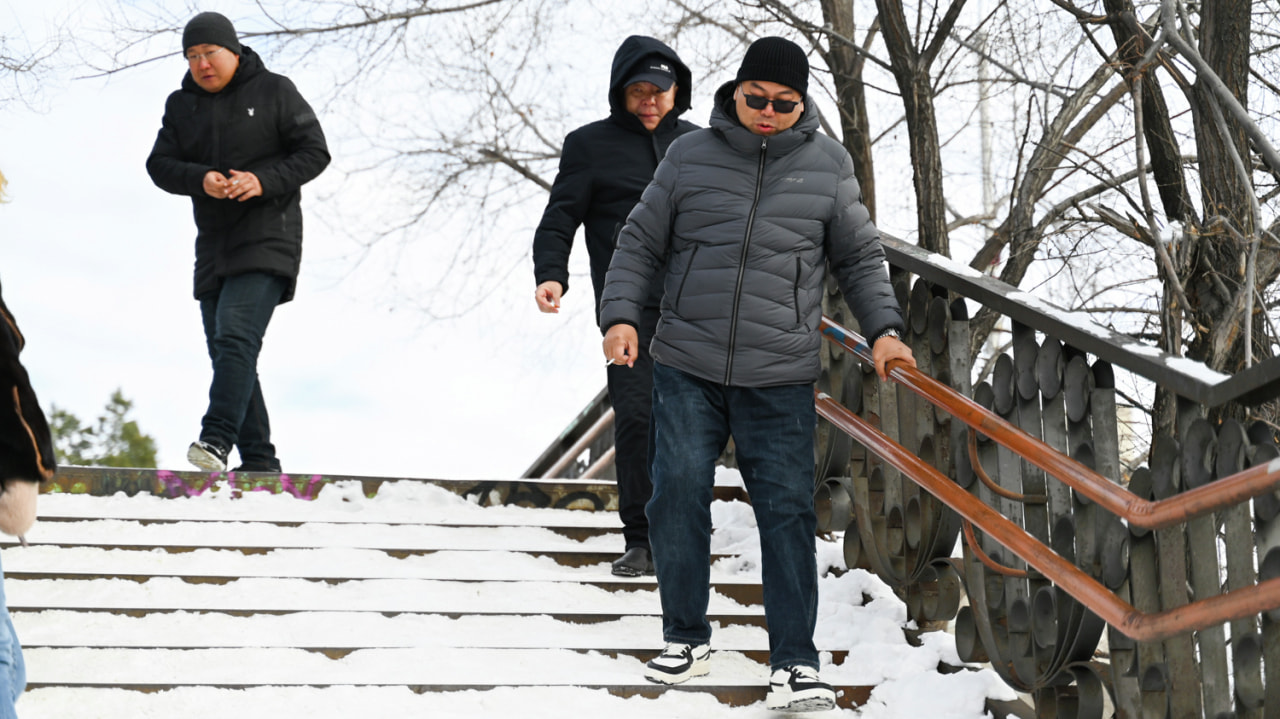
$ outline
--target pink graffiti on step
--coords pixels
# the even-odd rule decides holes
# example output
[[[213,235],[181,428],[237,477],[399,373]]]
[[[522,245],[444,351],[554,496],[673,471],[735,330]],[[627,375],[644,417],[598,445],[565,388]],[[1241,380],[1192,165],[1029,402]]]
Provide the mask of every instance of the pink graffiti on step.
[[[312,475],[306,479],[295,479],[285,474],[269,479],[251,479],[243,477],[236,477],[235,473],[224,474],[215,472],[209,473],[206,477],[191,481],[169,470],[158,470],[157,477],[163,486],[163,495],[170,498],[185,497],[198,497],[209,491],[216,491],[220,482],[224,482],[232,491],[231,497],[240,497],[244,491],[257,492],[267,492],[275,494],[288,494],[298,499],[314,500],[327,482],[322,475]]]

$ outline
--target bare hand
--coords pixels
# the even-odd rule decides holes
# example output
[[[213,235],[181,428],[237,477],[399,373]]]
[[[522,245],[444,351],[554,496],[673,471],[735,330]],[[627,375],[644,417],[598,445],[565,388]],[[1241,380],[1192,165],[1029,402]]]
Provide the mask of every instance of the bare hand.
[[[252,198],[261,196],[263,192],[261,184],[256,175],[250,172],[243,172],[232,169],[228,187],[227,198],[242,202]]]
[[[229,180],[221,173],[215,170],[210,170],[205,175],[203,179],[203,188],[207,195],[216,199],[225,199],[228,195],[228,191],[231,185]]]
[[[553,280],[549,280],[538,285],[535,291],[535,299],[539,310],[544,313],[558,313],[563,290],[561,283]]]
[[[606,359],[612,364],[624,364],[630,367],[634,366],[635,360],[638,355],[638,335],[635,327],[627,324],[615,324],[608,329],[603,341],[603,348]]]
[[[877,374],[882,381],[887,379],[887,363],[892,360],[901,360],[909,366],[916,367],[917,363],[910,348],[897,338],[889,336],[883,336],[876,340],[872,350],[872,354]]]

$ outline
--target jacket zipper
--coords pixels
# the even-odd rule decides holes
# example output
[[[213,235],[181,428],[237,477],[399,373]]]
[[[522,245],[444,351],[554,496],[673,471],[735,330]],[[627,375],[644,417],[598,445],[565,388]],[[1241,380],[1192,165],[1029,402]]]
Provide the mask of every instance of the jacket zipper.
[[[757,178],[751,208],[748,216],[743,246],[738,271],[737,283],[735,289],[729,339],[729,350],[726,365],[724,384],[729,385],[732,377],[733,361],[736,344],[736,335],[746,262],[748,256],[754,219],[762,191],[763,177],[768,142],[767,137],[762,139],[759,157]]]

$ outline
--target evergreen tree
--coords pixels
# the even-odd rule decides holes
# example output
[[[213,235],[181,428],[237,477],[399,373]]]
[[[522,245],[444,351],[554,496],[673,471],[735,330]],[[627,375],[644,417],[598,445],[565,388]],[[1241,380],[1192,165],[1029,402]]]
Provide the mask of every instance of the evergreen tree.
[[[154,438],[142,432],[135,421],[126,418],[134,403],[125,397],[121,390],[117,388],[93,426],[88,426],[71,412],[52,406],[49,422],[54,441],[56,458],[60,464],[88,466],[156,468],[156,447]]]

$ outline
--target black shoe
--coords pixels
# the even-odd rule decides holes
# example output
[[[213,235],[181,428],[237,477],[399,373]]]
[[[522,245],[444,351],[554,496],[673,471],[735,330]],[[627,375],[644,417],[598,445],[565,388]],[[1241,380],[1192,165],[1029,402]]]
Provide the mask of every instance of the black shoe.
[[[645,676],[649,681],[668,685],[681,683],[692,677],[707,675],[710,670],[710,644],[693,645],[677,643],[668,643],[661,654],[646,664]]]
[[[767,706],[770,710],[792,712],[826,711],[835,708],[835,694],[832,687],[819,679],[817,671],[811,667],[799,665],[792,665],[772,672],[769,691],[766,698]]]
[[[188,460],[200,469],[211,472],[224,472],[226,468],[226,462],[229,449],[225,449],[213,443],[198,440],[190,445],[187,455]]]
[[[634,547],[629,549],[618,559],[612,563],[612,574],[617,576],[634,577],[654,574],[654,567],[649,549],[642,547]]]

